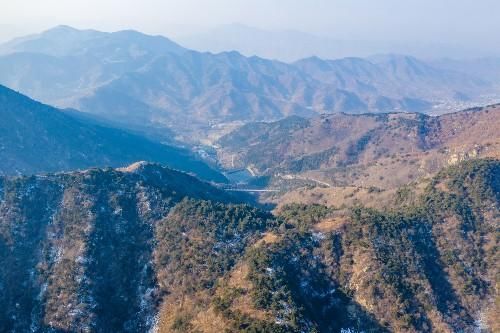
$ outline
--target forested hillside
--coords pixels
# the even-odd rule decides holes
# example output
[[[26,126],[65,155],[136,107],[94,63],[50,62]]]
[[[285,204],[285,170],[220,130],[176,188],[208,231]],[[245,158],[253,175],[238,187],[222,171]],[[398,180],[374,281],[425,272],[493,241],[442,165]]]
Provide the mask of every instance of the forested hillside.
[[[412,203],[401,201],[391,210],[373,210],[359,205],[342,209],[317,205],[291,205],[281,208],[276,215],[239,203],[239,199],[185,174],[149,164],[138,164],[122,170],[110,169],[17,178],[0,178],[0,331],[67,332],[81,331],[102,332],[134,332],[154,329],[160,332],[414,332],[498,331],[498,297],[495,286],[498,275],[498,240],[500,212],[500,163],[494,160],[477,160],[462,163],[442,171],[430,183],[421,198]]]
[[[232,271],[215,286],[210,294],[193,293],[184,306],[170,307],[177,315],[165,314],[166,318],[173,318],[162,326],[163,331],[217,332],[226,331],[257,332],[471,332],[479,331],[492,332],[498,331],[498,294],[496,287],[498,276],[498,244],[500,209],[500,166],[497,161],[481,160],[462,164],[442,171],[432,182],[416,205],[400,205],[397,209],[382,211],[356,206],[347,211],[318,205],[290,205],[281,210],[278,219],[280,227],[269,229],[258,242],[247,248],[245,254]]]
[[[297,117],[290,117],[276,122],[247,124],[220,138],[217,143],[219,160],[226,169],[251,168],[254,174],[262,176],[287,177],[318,179],[333,186],[374,186],[384,189],[398,187],[421,178],[431,176],[445,166],[472,158],[500,156],[500,136],[498,130],[500,119],[500,105],[487,106],[434,117],[419,114],[401,113],[352,115],[344,114],[324,115],[308,119]]]
[[[87,171],[52,175],[0,179],[0,332],[72,332],[89,331],[94,332],[145,331],[153,325],[157,304],[166,284],[156,267],[155,256],[180,255],[174,249],[166,248],[164,253],[161,246],[164,235],[158,233],[171,209],[186,197],[196,200],[211,200],[222,203],[239,202],[236,199],[191,176],[155,165],[137,164],[123,170],[105,169],[92,169]],[[238,231],[238,222],[252,217],[250,208],[242,207],[231,216]]]
[[[39,1],[17,0],[0,4],[0,333],[500,333],[500,33],[500,2],[482,1],[370,1],[108,0]]]
[[[35,101],[10,89],[0,85],[0,158],[2,162],[0,166],[0,175],[6,175],[31,174],[45,172],[66,171],[93,167],[124,166],[134,162],[143,160],[161,163],[170,167],[195,174],[203,179],[221,182],[226,181],[225,177],[194,157],[191,153],[186,150],[153,142],[143,137],[118,129],[102,125],[95,121],[80,117],[76,117],[63,111]]]

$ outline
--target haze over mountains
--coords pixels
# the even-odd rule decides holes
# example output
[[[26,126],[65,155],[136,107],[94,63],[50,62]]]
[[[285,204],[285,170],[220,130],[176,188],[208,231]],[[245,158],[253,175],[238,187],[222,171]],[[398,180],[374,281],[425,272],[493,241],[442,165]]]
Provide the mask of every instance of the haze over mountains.
[[[310,58],[291,64],[254,57],[246,57],[236,52],[225,52],[217,54],[195,52],[184,48],[164,37],[146,35],[133,31],[106,33],[90,30],[79,31],[64,25],[39,34],[15,40],[0,46],[0,83],[47,103],[61,107],[70,107],[99,116],[132,128],[170,128],[186,139],[192,139],[194,130],[207,129],[210,125],[231,122],[266,121],[279,119],[289,115],[309,116],[320,113],[346,112],[351,113],[403,111],[438,112],[476,101],[492,100],[498,93],[498,82],[495,77],[485,78],[474,73],[464,73],[427,64],[412,57],[390,55],[366,59],[356,58],[329,60]]]
[[[493,45],[490,49],[484,45],[476,47],[466,47],[447,42],[433,42],[377,40],[343,39],[322,36],[295,30],[270,30],[255,28],[247,25],[234,23],[207,29],[202,32],[181,34],[176,38],[183,46],[200,51],[221,52],[232,50],[236,50],[247,56],[257,55],[261,57],[289,62],[293,62],[305,58],[316,56],[326,59],[333,59],[345,57],[366,57],[376,54],[385,54],[389,53],[408,54],[421,58],[455,58],[459,59],[481,57],[492,57],[500,55]]]
[[[163,36],[150,36],[130,29],[111,33],[61,26],[0,45],[0,332],[67,333],[149,332],[154,333],[360,333],[364,332],[441,333],[500,333],[498,278],[500,274],[500,103],[493,104],[500,96],[500,63],[493,58],[474,60],[424,60],[399,53],[332,59],[310,56],[289,62],[243,55],[235,51],[213,53],[193,51]],[[299,48],[310,36],[269,35],[268,43],[282,42],[284,52],[295,38]],[[277,52],[264,44],[269,54]]]
[[[157,143],[122,130],[111,128],[93,121],[77,118],[65,112],[40,103],[0,85],[0,158],[2,162],[0,166],[0,174],[7,175],[33,174],[43,172],[65,171],[77,169],[85,169],[91,167],[124,166],[134,162],[144,160],[161,163],[176,169],[194,173],[203,179],[224,182],[225,177],[198,160],[188,151]]]

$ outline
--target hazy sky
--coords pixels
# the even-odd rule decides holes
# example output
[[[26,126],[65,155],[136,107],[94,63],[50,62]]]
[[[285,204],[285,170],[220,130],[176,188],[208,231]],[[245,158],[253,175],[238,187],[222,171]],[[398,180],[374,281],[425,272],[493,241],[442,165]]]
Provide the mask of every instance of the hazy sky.
[[[158,33],[171,36],[193,33],[211,27],[223,24],[238,23],[265,29],[296,30],[343,39],[442,42],[470,45],[498,44],[500,40],[500,1],[496,0],[247,0],[177,0],[14,0],[0,0],[0,39],[4,40],[14,36],[45,29],[55,25],[66,24],[81,28],[94,28],[100,30],[111,31],[123,29],[135,29],[150,33]]]

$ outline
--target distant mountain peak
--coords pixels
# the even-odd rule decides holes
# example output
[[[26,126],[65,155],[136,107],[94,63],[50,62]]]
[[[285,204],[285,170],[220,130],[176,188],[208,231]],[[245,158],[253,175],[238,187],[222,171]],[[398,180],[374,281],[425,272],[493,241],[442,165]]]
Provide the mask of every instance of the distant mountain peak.
[[[323,63],[325,60],[315,55],[309,57],[307,57],[303,59],[296,61],[299,62],[306,62],[304,61],[310,62],[314,62]]]
[[[59,25],[44,31],[38,34],[31,36],[31,39],[38,40],[45,38],[55,41],[63,40],[63,41],[68,39],[73,40],[90,39],[100,37],[107,34],[107,33],[91,29],[79,29],[72,27],[68,25]]]
[[[56,32],[79,32],[80,30],[76,28],[72,27],[68,25],[58,25],[54,27],[44,31],[42,34]]]
[[[65,25],[59,25],[40,33],[15,39],[7,43],[0,45],[0,54],[7,54],[23,52],[36,53],[52,56],[72,56],[84,54],[89,52],[103,56],[108,56],[120,49],[124,50],[129,48],[133,45],[138,48],[134,54],[145,54],[158,55],[168,53],[180,53],[186,51],[183,47],[165,37],[157,35],[156,36],[148,35],[138,31],[132,30],[124,30],[113,32],[105,32],[89,29],[79,29]]]

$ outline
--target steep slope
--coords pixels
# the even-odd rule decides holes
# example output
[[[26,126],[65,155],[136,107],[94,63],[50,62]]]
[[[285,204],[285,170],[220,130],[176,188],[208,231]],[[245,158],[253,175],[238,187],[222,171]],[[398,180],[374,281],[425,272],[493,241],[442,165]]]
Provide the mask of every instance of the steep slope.
[[[325,115],[309,119],[294,117],[271,123],[248,124],[223,137],[218,141],[219,151],[219,159],[223,165],[230,169],[250,167],[257,175],[277,176],[286,174],[297,175],[323,180],[328,183],[339,185],[375,186],[386,188],[403,185],[414,179],[433,174],[442,167],[464,159],[485,156],[499,157],[500,151],[500,140],[499,136],[500,122],[500,109],[497,105],[483,108],[458,112],[437,117],[431,117],[420,114],[405,114],[349,115],[345,114]]]
[[[467,161],[443,171],[432,181],[416,205],[402,205],[392,210],[373,210],[358,206],[349,211],[317,205],[292,205],[281,209],[278,228],[272,227],[255,243],[250,246],[236,265],[218,282],[210,293],[191,292],[184,295],[184,303],[175,303],[161,312],[159,332],[458,332],[496,332],[498,328],[498,292],[495,285],[498,278],[498,220],[500,212],[500,163],[492,160]]]
[[[278,217],[240,203],[237,199],[191,176],[151,164],[136,164],[124,169],[98,169],[53,175],[11,178],[0,178],[0,330],[8,332],[30,331],[37,332],[132,332],[153,330],[160,332],[441,332],[472,331],[494,332],[498,330],[498,295],[494,287],[498,274],[498,220],[500,216],[500,163],[493,160],[476,160],[463,163],[443,171],[435,177],[416,204],[401,204],[396,210],[380,211],[356,206],[350,211],[317,205],[293,205],[281,209]]]
[[[176,169],[194,173],[204,179],[221,182],[225,181],[225,177],[192,156],[187,151],[153,142],[141,137],[121,130],[100,126],[94,122],[73,117],[59,110],[32,100],[27,97],[5,87],[0,86],[0,157],[2,161],[0,168],[0,174],[28,174],[46,171],[58,171],[87,168],[94,166],[122,166],[137,161],[145,160],[161,163]]]
[[[170,122],[174,120],[177,125],[196,124],[205,124],[209,121],[216,122],[259,119],[278,119],[286,115],[296,113],[306,115],[314,114],[306,106],[312,105],[316,108],[326,108],[325,101],[328,97],[337,104],[350,99],[355,100],[350,110],[346,105],[346,110],[359,111],[364,109],[363,103],[357,100],[356,96],[319,84],[288,65],[259,58],[246,58],[235,52],[223,53],[214,55],[194,52],[187,52],[181,55],[169,54],[158,58],[144,66],[140,71],[127,74],[96,91],[95,94],[81,100],[77,108],[91,112],[97,112],[106,117],[107,103],[114,103],[118,92],[126,92],[126,97],[138,103],[143,103],[156,112],[152,115]]]
[[[82,331],[103,332],[131,332],[146,331],[153,325],[158,303],[166,292],[171,292],[173,275],[161,273],[169,270],[168,261],[175,269],[184,254],[176,246],[181,246],[183,239],[181,232],[202,227],[194,224],[186,225],[166,217],[173,208],[186,197],[191,198],[191,202],[205,209],[199,219],[207,218],[220,211],[216,221],[207,221],[203,228],[203,237],[213,248],[206,248],[214,263],[213,276],[230,267],[237,249],[216,253],[221,244],[214,242],[230,239],[244,246],[245,235],[264,226],[267,215],[245,205],[230,204],[239,201],[224,192],[185,174],[155,165],[141,163],[122,169],[93,169],[82,172],[64,173],[53,175],[11,178],[0,177],[0,299],[0,332],[78,332]],[[220,225],[222,217],[227,219],[229,226]],[[186,257],[184,264],[189,266],[192,258]],[[197,214],[195,209],[181,214]],[[198,201],[202,199],[210,199],[215,203]],[[178,244],[173,236],[180,237]],[[198,251],[198,256],[207,255]],[[214,233],[207,233],[211,227]]]
[[[329,314],[346,294],[370,313],[372,319],[394,332],[472,331],[477,328],[493,332],[498,325],[495,280],[498,276],[498,255],[497,244],[500,190],[499,183],[500,165],[495,161],[464,163],[437,176],[423,197],[421,205],[390,212],[355,209],[351,217],[344,222],[324,223],[321,230],[320,224],[310,233],[285,236],[282,245],[271,246],[258,257],[265,259],[257,267],[262,277],[266,267],[271,267],[276,273],[268,279],[277,281],[268,291],[270,297],[283,280],[287,281],[285,289],[293,300],[286,313],[295,312],[299,329],[310,320],[324,331],[339,331],[339,323]],[[358,321],[355,326],[348,327],[355,330],[384,331],[364,321]],[[356,309],[347,315],[356,315]],[[304,277],[296,282],[295,276]]]

